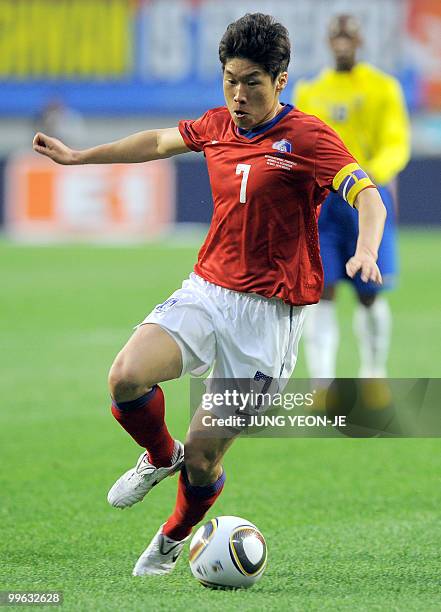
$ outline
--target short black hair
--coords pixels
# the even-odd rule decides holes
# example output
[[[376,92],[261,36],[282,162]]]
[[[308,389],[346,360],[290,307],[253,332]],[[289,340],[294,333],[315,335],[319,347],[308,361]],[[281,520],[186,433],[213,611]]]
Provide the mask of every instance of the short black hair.
[[[260,13],[249,13],[229,25],[220,42],[219,49],[219,58],[223,68],[228,61],[234,58],[244,58],[262,66],[274,81],[279,74],[287,70],[289,64],[291,48],[288,30],[271,16]]]

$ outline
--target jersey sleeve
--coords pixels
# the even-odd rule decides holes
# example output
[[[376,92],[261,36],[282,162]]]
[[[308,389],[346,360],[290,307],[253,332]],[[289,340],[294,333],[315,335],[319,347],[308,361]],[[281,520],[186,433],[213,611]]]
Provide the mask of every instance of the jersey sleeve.
[[[211,114],[208,110],[203,116],[195,120],[183,120],[179,122],[178,127],[184,141],[187,147],[194,151],[199,152],[203,151],[205,145],[210,139],[209,135]]]
[[[357,197],[360,192],[367,188],[375,188],[376,186],[350,153],[340,138],[334,130],[324,123],[318,136],[316,148],[315,179],[318,185],[322,188],[326,188],[336,192],[349,204],[353,207]]]

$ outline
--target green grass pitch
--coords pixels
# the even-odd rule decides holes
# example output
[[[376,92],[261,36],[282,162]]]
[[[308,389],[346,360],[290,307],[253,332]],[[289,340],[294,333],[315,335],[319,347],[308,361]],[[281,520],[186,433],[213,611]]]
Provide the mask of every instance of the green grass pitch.
[[[2,559],[0,590],[64,590],[64,610],[167,611],[306,610],[439,610],[441,598],[439,555],[441,538],[440,509],[441,444],[439,440],[242,439],[233,446],[226,459],[227,483],[223,494],[209,515],[236,514],[254,521],[266,535],[269,551],[268,569],[261,582],[248,592],[215,592],[204,589],[191,577],[185,554],[172,576],[158,579],[135,579],[130,576],[134,562],[173,507],[177,479],[169,479],[153,490],[143,503],[123,512],[108,508],[105,495],[112,482],[138,458],[138,448],[110,416],[106,378],[109,365],[137,322],[157,303],[163,301],[190,271],[197,249],[163,244],[125,248],[83,246],[17,247],[3,241],[0,245],[1,296],[0,300],[1,378],[0,444],[2,461],[0,518]],[[440,377],[441,330],[439,323],[441,263],[439,249],[441,233],[406,232],[400,238],[402,272],[398,288],[389,295],[394,314],[394,333],[389,372],[394,377]],[[342,288],[338,315],[345,324],[339,364],[339,375],[357,375],[356,346],[350,330],[352,299],[348,288]],[[182,438],[188,422],[188,380],[165,383],[170,430]],[[305,376],[302,355],[295,374]]]

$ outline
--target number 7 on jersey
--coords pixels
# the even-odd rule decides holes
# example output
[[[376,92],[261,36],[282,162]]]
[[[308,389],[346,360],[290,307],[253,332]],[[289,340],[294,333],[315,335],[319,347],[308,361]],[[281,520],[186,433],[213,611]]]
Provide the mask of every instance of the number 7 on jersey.
[[[240,203],[246,204],[246,193],[247,183],[251,167],[251,165],[247,164],[238,164],[236,168],[236,175],[243,174],[241,183],[240,194]]]

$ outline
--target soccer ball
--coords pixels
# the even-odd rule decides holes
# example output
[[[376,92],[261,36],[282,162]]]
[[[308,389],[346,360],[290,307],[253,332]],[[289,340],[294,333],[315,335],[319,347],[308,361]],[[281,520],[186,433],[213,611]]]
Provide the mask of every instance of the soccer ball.
[[[245,519],[233,516],[221,516],[211,520],[197,530],[190,544],[189,562],[191,570],[195,578],[204,586],[216,589],[249,588],[262,577],[267,563],[267,549],[265,539],[256,526]]]

